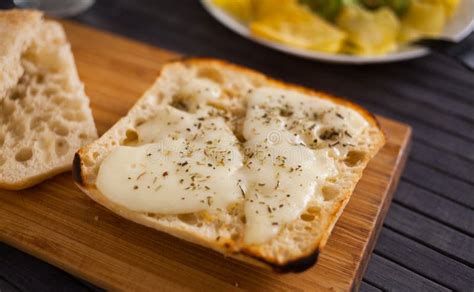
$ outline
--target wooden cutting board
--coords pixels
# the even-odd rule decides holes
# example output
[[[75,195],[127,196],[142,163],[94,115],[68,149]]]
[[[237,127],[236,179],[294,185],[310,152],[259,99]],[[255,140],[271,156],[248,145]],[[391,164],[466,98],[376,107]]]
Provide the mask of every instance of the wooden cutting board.
[[[70,173],[65,173],[30,189],[18,192],[0,191],[0,239],[101,287],[109,289],[138,290],[231,290],[240,288],[255,290],[334,290],[338,291],[357,290],[405,162],[411,131],[408,126],[379,116],[380,122],[388,137],[388,143],[368,166],[350,201],[337,224],[325,248],[321,253],[317,265],[303,273],[295,274],[279,274],[253,267],[225,257],[219,254],[125,220],[103,208],[84,195],[74,184]],[[125,114],[145,89],[152,84],[162,63],[179,56],[173,53],[69,22],[63,22],[74,52],[80,76],[91,99],[92,108],[99,133],[103,133]]]

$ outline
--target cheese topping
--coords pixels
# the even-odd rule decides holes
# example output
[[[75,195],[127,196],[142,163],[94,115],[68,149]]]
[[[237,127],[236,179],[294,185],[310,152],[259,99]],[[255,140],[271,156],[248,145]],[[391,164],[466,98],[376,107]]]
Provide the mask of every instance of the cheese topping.
[[[151,212],[162,214],[180,214],[197,212],[207,210],[214,211],[220,209],[225,210],[227,205],[241,198],[241,191],[237,184],[238,180],[236,173],[242,165],[242,159],[237,146],[237,140],[222,118],[209,118],[209,114],[205,110],[192,114],[179,111],[169,106],[164,106],[157,114],[157,118],[146,123],[137,128],[141,146],[136,147],[122,146],[115,148],[102,162],[98,175],[96,184],[99,190],[112,201],[134,211]]]
[[[111,201],[134,211],[168,214],[180,214],[204,211],[211,212],[225,211],[231,203],[243,203],[246,221],[243,242],[247,244],[261,244],[273,239],[284,226],[300,216],[310,200],[322,200],[321,188],[327,178],[334,177],[338,175],[337,158],[345,156],[368,124],[356,111],[335,105],[325,100],[290,91],[273,88],[260,88],[250,93],[247,99],[247,110],[242,132],[245,142],[240,143],[227,124],[223,113],[206,103],[220,96],[220,88],[211,82],[199,79],[186,85],[182,91],[186,112],[169,105],[163,105],[153,119],[136,128],[139,139],[138,146],[118,146],[105,158],[100,167],[96,184],[98,189]]]
[[[287,118],[281,116],[279,108],[268,104],[268,91],[258,91],[249,98],[249,107],[244,125],[243,134],[247,141],[245,145],[247,159],[243,170],[246,188],[245,212],[246,218],[245,243],[252,244],[261,244],[271,239],[280,231],[281,227],[297,218],[301,215],[311,197],[315,196],[316,186],[326,178],[337,173],[334,161],[328,157],[328,149],[312,150],[307,147],[299,134],[290,132],[287,128]]]

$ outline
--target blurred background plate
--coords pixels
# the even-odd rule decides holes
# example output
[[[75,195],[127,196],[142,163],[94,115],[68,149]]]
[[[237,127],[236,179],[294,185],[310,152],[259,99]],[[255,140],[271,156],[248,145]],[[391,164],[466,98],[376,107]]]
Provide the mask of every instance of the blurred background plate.
[[[322,52],[306,50],[293,47],[280,43],[265,39],[252,35],[248,27],[212,3],[212,0],[201,0],[202,5],[212,16],[225,26],[244,37],[263,45],[286,53],[306,58],[328,62],[337,63],[358,64],[381,63],[393,62],[412,59],[424,56],[429,53],[429,49],[418,46],[410,46],[402,48],[395,52],[384,55],[371,57],[340,54],[331,54]],[[474,25],[474,0],[461,0],[458,8],[451,20],[446,24],[443,35],[452,40],[460,41],[469,35]]]

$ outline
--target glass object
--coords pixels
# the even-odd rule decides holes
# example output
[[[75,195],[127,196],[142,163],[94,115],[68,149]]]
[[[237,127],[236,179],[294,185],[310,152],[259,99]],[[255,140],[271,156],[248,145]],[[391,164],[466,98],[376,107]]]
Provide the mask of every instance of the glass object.
[[[73,16],[78,14],[84,11],[90,7],[94,4],[95,0],[14,0],[15,5],[20,8],[25,8],[36,9],[44,11],[46,14],[58,17],[64,17]]]

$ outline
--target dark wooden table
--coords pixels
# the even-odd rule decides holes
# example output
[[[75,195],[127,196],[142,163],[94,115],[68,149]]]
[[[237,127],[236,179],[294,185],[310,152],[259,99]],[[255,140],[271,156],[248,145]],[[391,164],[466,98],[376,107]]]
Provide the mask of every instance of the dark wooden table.
[[[414,130],[413,144],[409,160],[364,277],[360,291],[398,290],[403,291],[442,291],[451,290],[474,291],[474,73],[469,72],[452,60],[441,55],[433,55],[416,60],[392,64],[360,66],[326,64],[292,57],[257,45],[231,32],[209,17],[196,0],[167,1],[145,0],[136,1],[114,0],[98,0],[93,8],[73,19],[82,23],[185,54],[218,57],[258,69],[281,79],[326,91],[354,100],[372,111],[410,124]],[[99,289],[56,268],[0,242],[0,291],[86,291]],[[474,34],[467,39],[474,51]]]

